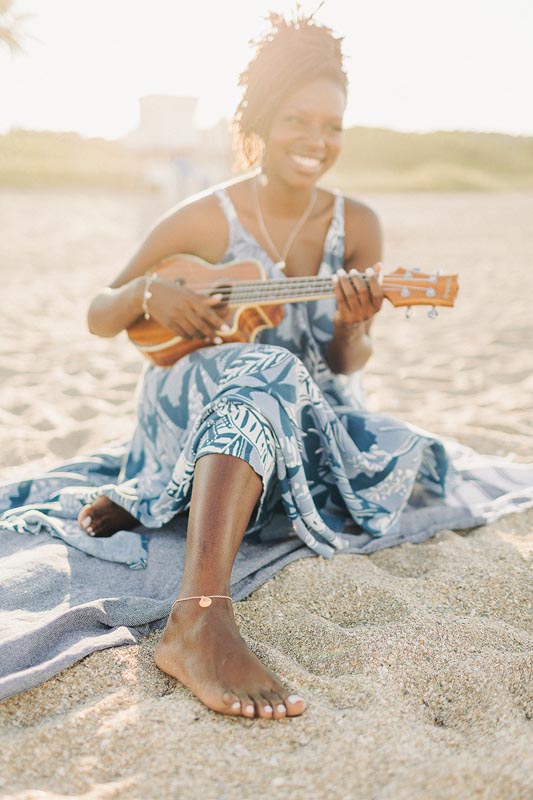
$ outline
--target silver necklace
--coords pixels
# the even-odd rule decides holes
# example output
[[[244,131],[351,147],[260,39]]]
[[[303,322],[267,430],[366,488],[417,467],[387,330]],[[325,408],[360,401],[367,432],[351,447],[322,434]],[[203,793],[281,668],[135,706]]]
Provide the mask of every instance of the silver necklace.
[[[257,181],[253,180],[254,192],[254,196],[257,220],[262,234],[274,255],[277,260],[275,266],[282,270],[286,268],[286,260],[288,253],[298,234],[309,217],[315,206],[318,194],[316,188],[314,191],[310,201],[304,212],[290,233],[280,254],[267,231],[260,204],[258,190]]]

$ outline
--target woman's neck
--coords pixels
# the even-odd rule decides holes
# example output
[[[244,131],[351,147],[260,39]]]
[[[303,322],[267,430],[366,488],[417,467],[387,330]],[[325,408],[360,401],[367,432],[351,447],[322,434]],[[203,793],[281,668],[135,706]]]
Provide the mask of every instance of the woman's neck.
[[[260,199],[263,216],[278,217],[299,217],[309,205],[312,197],[317,191],[315,186],[305,187],[293,187],[271,175],[260,173],[256,177],[258,193]]]

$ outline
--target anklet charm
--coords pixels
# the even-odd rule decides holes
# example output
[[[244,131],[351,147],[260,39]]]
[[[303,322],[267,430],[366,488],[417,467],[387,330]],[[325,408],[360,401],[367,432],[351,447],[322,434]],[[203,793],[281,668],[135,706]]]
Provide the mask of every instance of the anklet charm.
[[[220,595],[212,595],[208,596],[202,595],[200,596],[194,596],[183,598],[178,599],[174,602],[172,606],[171,611],[177,603],[189,600],[195,599],[199,600],[199,606],[204,608],[209,607],[212,603],[212,598],[220,598],[232,600],[230,596]]]

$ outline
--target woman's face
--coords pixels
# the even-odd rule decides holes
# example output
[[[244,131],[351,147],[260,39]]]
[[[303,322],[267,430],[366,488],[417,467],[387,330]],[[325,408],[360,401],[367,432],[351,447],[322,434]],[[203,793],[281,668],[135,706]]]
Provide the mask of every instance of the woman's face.
[[[333,164],[341,151],[342,123],[346,100],[343,89],[334,81],[326,78],[321,78],[304,85],[286,98],[279,106],[273,117],[269,133],[266,139],[262,167],[265,174],[280,178],[289,185],[302,187],[314,184]]]

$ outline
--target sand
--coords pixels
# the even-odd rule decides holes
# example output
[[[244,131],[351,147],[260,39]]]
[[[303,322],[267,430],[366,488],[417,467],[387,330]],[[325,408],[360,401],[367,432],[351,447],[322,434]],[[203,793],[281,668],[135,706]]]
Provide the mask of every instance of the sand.
[[[140,645],[96,653],[42,685],[0,705],[0,796],[14,798],[277,798],[394,800],[523,799],[533,797],[533,604],[531,586],[533,556],[533,511],[469,532],[445,531],[419,545],[406,544],[368,556],[337,556],[331,563],[315,558],[293,564],[235,608],[243,634],[258,656],[307,698],[308,709],[302,718],[275,722],[220,717],[204,708],[189,692],[155,669],[151,657],[160,632],[145,638]],[[376,353],[368,367],[366,379],[369,405],[492,454],[512,453],[517,461],[533,460],[532,390],[533,194],[464,194],[378,194],[366,198],[381,215],[386,233],[386,268],[406,264],[460,273],[461,293],[457,307],[431,322],[420,309],[410,321],[388,306],[375,328]],[[84,317],[88,297],[120,269],[149,216],[146,196],[96,192],[0,191],[2,285],[0,455],[3,478],[15,478],[132,433],[133,391],[141,361],[126,339],[98,340],[85,332]]]

